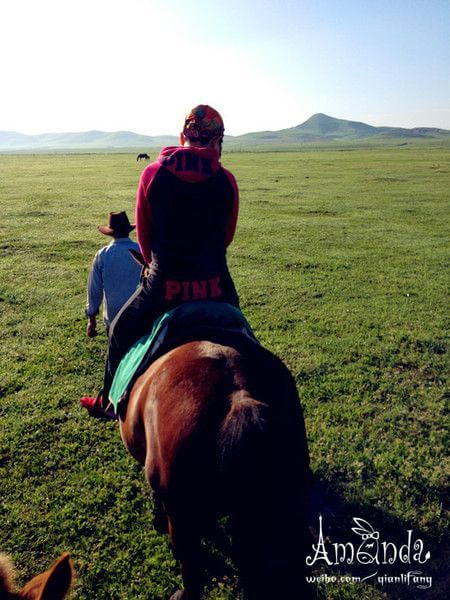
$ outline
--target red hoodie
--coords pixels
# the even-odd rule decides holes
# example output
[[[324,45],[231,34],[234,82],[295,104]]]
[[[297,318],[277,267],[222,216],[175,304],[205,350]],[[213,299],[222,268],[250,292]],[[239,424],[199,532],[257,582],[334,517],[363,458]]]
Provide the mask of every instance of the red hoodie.
[[[239,194],[237,184],[233,175],[222,167],[214,150],[206,148],[188,146],[190,147],[167,147],[162,150],[157,160],[143,170],[137,192],[136,215],[136,232],[141,251],[147,263],[151,263],[153,245],[152,244],[152,205],[156,187],[155,182],[162,169],[166,170],[187,185],[206,181],[220,170],[225,174],[227,183],[232,187],[233,200],[224,225],[225,235],[223,242],[224,249],[230,244],[234,236],[237,221],[239,205]]]

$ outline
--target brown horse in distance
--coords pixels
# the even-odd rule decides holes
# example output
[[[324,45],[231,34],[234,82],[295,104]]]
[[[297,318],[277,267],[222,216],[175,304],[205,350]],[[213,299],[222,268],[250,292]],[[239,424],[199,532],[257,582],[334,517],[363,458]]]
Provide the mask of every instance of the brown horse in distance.
[[[67,595],[70,590],[73,578],[73,567],[68,553],[64,553],[53,565],[50,569],[38,575],[31,580],[19,591],[13,591],[13,569],[10,559],[4,555],[0,555],[0,600],[61,600]]]
[[[307,537],[308,455],[303,417],[294,380],[282,362],[272,354],[254,342],[241,339],[230,345],[207,341],[193,341],[175,348],[154,362],[136,382],[132,390],[124,420],[120,423],[122,439],[129,452],[144,466],[146,477],[154,492],[155,504],[155,524],[159,530],[169,532],[174,553],[181,563],[184,588],[173,595],[172,600],[197,600],[201,598],[205,582],[200,540],[207,538],[221,516],[229,515],[234,559],[239,570],[240,583],[248,600],[302,599],[310,597],[305,589],[304,554]]]

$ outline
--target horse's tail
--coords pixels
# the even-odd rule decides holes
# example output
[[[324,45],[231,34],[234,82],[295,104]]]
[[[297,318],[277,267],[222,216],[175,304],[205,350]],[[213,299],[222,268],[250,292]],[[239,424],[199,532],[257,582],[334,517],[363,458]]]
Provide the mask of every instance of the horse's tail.
[[[304,471],[306,464],[305,457],[299,458],[303,451],[300,442],[301,433],[295,425],[295,415],[290,415],[290,421],[280,417],[280,406],[258,401],[245,391],[235,391],[231,397],[231,406],[221,427],[219,439],[223,481],[226,488],[223,495],[229,502],[236,558],[240,568],[242,584],[249,598],[263,600],[279,597],[311,597],[298,595],[299,588],[303,588],[304,582],[298,582],[298,574],[302,571],[303,549],[306,529],[305,516],[306,493]]]
[[[269,407],[264,403],[254,398],[245,390],[233,391],[230,397],[230,407],[220,427],[218,439],[218,453],[224,489],[224,493],[227,497],[232,513],[234,505],[241,506],[243,499],[251,497],[255,484],[261,480],[263,466],[266,462],[266,455],[269,446],[267,429],[269,421]]]

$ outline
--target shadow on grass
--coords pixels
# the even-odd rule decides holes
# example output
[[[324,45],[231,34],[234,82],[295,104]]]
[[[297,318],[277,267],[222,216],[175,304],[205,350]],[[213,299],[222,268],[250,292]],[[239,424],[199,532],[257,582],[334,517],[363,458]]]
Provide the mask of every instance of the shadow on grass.
[[[315,476],[312,487],[309,518],[311,539],[307,556],[318,557],[311,567],[310,575],[318,578],[310,599],[324,600],[328,598],[347,599],[385,598],[391,600],[415,600],[422,598],[429,600],[440,600],[448,597],[448,544],[373,506],[345,501],[331,486]],[[213,600],[235,600],[243,598],[238,581],[237,570],[232,561],[232,548],[227,521],[223,520],[211,538],[203,546],[205,568],[208,574],[205,598]],[[353,533],[352,528],[360,528],[355,518],[362,519],[371,525],[374,533],[378,532],[377,546],[370,540],[363,540],[361,534]],[[351,544],[355,550],[352,558],[349,545],[345,550],[349,563],[335,560],[334,544]],[[357,554],[359,548],[366,551],[367,564],[360,564],[365,556]],[[338,581],[342,578],[351,577],[356,583]],[[421,564],[412,558],[420,552]],[[413,577],[423,577],[422,583],[413,581]],[[325,550],[332,566],[323,559]],[[320,516],[322,520],[322,538],[320,538]],[[339,547],[339,559],[344,549]],[[398,557],[401,550],[404,562]],[[377,554],[379,563],[372,559]],[[430,552],[430,558],[426,559],[427,552]],[[395,560],[390,565],[388,558]],[[361,545],[371,543],[371,547]],[[337,581],[330,581],[334,576]]]
[[[366,584],[373,586],[386,598],[393,600],[414,600],[421,598],[436,600],[448,598],[448,560],[449,552],[448,543],[419,530],[409,523],[372,506],[344,500],[330,485],[314,477],[311,494],[310,509],[310,531],[313,539],[309,556],[317,559],[312,566],[314,574],[333,576],[349,575],[364,580]],[[344,563],[336,565],[336,558],[333,544],[345,544],[352,543],[355,554],[350,564]],[[373,533],[367,526],[368,534],[376,537],[363,540],[360,527],[361,523],[354,522],[354,518],[363,519],[372,527]],[[428,577],[422,584],[413,582],[413,577]],[[351,549],[348,545],[346,549],[346,559],[351,557]],[[325,554],[333,565],[329,565],[324,558]],[[320,517],[322,521],[322,538],[320,534]],[[360,561],[357,555],[358,548],[361,548]],[[352,528],[356,528],[360,533],[352,533]],[[340,558],[345,551],[340,547]],[[426,560],[427,552],[430,552],[430,557]],[[399,558],[401,551],[404,561]],[[378,563],[373,559],[378,556]],[[420,562],[412,558],[420,558]],[[360,563],[365,559],[365,564]]]

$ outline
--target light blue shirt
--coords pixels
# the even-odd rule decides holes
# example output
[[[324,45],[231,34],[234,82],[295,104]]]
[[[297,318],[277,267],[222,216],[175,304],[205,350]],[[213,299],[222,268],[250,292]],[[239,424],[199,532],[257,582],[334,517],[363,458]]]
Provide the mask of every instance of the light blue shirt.
[[[94,258],[88,280],[86,315],[91,316],[97,315],[104,299],[103,314],[103,321],[108,327],[124,304],[135,291],[139,283],[141,268],[131,255],[129,249],[139,251],[139,245],[128,237],[115,239],[108,245],[100,249],[96,254]]]

